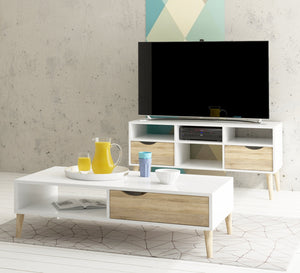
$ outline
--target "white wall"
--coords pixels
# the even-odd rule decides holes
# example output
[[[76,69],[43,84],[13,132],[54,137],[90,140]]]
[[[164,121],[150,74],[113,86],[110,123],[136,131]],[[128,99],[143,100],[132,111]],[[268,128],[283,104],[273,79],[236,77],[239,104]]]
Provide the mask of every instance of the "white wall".
[[[137,118],[137,42],[145,39],[145,0],[0,0],[0,171],[31,172],[54,165],[75,165],[77,152],[83,150],[93,151],[92,137],[99,135],[112,136],[115,141],[121,144],[125,151],[123,164],[127,165],[127,121]],[[249,1],[233,0],[225,0],[225,26],[226,40],[270,40],[270,79],[271,119],[283,121],[284,127],[284,166],[281,173],[281,177],[284,189],[300,190],[299,176],[300,160],[299,129],[300,69],[300,22],[299,18],[300,2],[296,0],[253,0]],[[236,185],[252,187],[265,187],[265,175],[232,174],[235,178]]]

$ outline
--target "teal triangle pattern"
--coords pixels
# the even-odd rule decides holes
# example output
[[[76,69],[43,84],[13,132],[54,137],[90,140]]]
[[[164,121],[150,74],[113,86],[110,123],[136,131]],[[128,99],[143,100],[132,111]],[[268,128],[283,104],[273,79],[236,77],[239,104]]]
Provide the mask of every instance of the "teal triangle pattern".
[[[210,12],[210,14],[212,17],[212,18],[218,27],[220,27],[220,29],[223,29],[225,36],[225,8],[224,4],[225,0],[209,0],[208,6],[207,7]]]
[[[216,41],[221,40],[221,41],[225,39],[225,27],[224,4],[224,0],[208,0],[204,8],[187,36],[187,40],[192,41],[198,41],[201,39],[208,41]]]
[[[168,0],[146,0],[146,37],[147,37],[152,28],[160,14]]]

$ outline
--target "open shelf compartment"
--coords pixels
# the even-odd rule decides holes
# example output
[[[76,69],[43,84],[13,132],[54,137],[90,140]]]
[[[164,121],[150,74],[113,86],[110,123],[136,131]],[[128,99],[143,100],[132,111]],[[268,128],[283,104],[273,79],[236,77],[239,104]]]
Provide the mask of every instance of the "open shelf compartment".
[[[15,198],[15,213],[20,214],[42,215],[45,217],[57,217],[90,220],[96,220],[107,219],[107,208],[87,209],[57,210],[52,203],[54,202],[72,199],[80,199],[84,198],[93,199],[101,199],[101,201],[107,202],[107,195],[106,191],[102,191],[103,193],[101,197],[94,195],[92,196],[84,194],[84,189],[79,187],[73,188],[68,186],[68,193],[63,189],[56,185],[46,185],[18,183],[17,182],[15,190],[16,190],[15,194],[17,198]]]
[[[132,126],[130,131],[132,140],[147,141],[163,142],[167,142],[174,141],[174,126],[172,125],[162,125],[142,124],[134,124],[130,125]]]
[[[178,156],[176,159],[176,166],[180,166],[181,168],[192,169],[218,170],[222,169],[223,150],[221,145],[201,144],[188,144],[180,143],[176,146],[177,148]]]
[[[273,137],[272,133],[273,133],[272,129],[264,128],[226,128],[225,139],[225,144],[232,145],[254,146],[272,146],[273,144]]]

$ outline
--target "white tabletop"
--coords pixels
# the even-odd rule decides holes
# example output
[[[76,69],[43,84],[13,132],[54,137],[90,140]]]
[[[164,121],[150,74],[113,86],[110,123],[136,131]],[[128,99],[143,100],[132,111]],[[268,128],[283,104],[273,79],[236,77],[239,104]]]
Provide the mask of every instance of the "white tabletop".
[[[223,186],[229,183],[233,185],[233,178],[224,176],[211,176],[199,175],[181,174],[174,184],[170,185],[161,184],[158,179],[155,173],[151,173],[150,178],[143,178],[139,176],[139,172],[129,172],[122,180],[102,181],[94,181],[74,180],[66,177],[64,170],[67,167],[60,167],[56,166],[31,174],[19,178],[14,181],[18,183],[35,184],[48,185],[88,187],[95,187],[103,189],[129,191],[140,191],[175,194],[196,195],[209,196]]]

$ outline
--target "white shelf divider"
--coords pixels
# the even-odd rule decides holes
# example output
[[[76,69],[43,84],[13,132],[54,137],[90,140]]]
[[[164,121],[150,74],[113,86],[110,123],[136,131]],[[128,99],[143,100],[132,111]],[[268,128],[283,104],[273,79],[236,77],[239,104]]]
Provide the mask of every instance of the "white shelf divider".
[[[214,160],[204,160],[194,159],[190,159],[186,161],[185,161],[180,164],[180,168],[187,169],[206,170],[223,170],[222,167],[222,161]]]
[[[143,135],[136,137],[131,140],[136,141],[160,142],[174,142],[174,136],[172,135],[154,134],[146,134],[144,135]]]
[[[225,143],[227,145],[234,145],[251,146],[258,146],[271,147],[273,146],[272,139],[266,138],[261,138],[239,137],[230,140]]]

